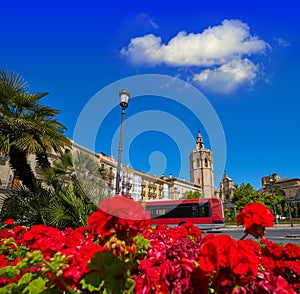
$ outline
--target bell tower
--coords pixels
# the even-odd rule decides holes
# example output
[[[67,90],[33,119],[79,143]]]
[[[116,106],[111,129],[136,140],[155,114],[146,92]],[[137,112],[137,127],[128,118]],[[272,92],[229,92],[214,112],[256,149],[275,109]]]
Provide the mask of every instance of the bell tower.
[[[196,142],[196,147],[190,154],[190,181],[196,184],[201,186],[202,192],[203,197],[214,197],[215,192],[214,175],[213,163],[212,152],[208,149],[205,148],[203,140],[199,131]]]

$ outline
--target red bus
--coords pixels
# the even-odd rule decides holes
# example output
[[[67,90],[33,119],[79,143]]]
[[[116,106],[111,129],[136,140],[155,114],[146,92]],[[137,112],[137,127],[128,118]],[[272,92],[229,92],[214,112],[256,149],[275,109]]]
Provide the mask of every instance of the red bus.
[[[217,229],[225,227],[223,208],[222,202],[217,198],[200,198],[198,199],[172,200],[168,200],[146,201],[146,210],[150,213],[151,219],[151,224],[179,225],[185,222],[190,222],[199,227],[200,229],[205,230]]]

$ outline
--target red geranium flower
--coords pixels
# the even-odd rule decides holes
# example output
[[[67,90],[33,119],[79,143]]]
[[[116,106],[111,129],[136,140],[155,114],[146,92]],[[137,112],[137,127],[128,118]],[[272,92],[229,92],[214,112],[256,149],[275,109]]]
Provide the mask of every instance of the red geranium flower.
[[[150,219],[150,216],[141,205],[140,203],[135,201],[131,198],[126,197],[128,196],[117,196],[117,195],[113,197],[108,199],[103,200],[100,204],[98,208],[113,216],[124,219],[133,220],[141,220]]]
[[[271,211],[265,206],[262,204],[256,202],[245,205],[244,209],[238,214],[237,218],[237,225],[245,225],[245,234],[250,234],[256,238],[263,237],[265,234],[265,227],[274,227],[274,220],[275,218]]]
[[[103,200],[100,204],[97,212],[92,213],[88,219],[88,227],[92,232],[94,234],[99,235],[103,238],[117,233],[119,239],[126,240],[127,238],[131,238],[135,236],[140,232],[141,232],[148,227],[150,220],[150,216],[148,212],[143,208],[141,204],[126,196],[113,196],[115,197]]]
[[[245,240],[236,241],[227,235],[219,235],[219,236],[202,241],[200,249],[199,265],[200,271],[198,272],[198,276],[202,289],[206,289],[210,286],[213,286],[217,293],[232,293],[232,290],[237,286],[242,286],[247,284],[251,279],[255,278],[258,270],[259,260],[257,256],[252,250],[252,244],[250,244]]]
[[[7,219],[5,222],[4,220],[4,224],[10,226],[8,225],[13,225],[15,221],[15,220],[11,218]]]

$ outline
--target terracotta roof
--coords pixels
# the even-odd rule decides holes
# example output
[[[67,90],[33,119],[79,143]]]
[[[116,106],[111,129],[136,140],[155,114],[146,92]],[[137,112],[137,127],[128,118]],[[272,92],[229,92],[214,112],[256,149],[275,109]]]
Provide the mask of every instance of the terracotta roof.
[[[284,178],[286,179],[282,179],[276,182],[277,183],[285,182],[292,181],[300,181],[300,179],[298,178]]]

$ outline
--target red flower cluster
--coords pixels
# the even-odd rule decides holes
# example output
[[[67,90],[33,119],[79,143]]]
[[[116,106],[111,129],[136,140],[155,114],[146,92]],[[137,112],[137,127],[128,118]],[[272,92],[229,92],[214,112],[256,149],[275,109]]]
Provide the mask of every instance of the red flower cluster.
[[[96,238],[100,236],[103,238],[116,234],[119,239],[126,240],[131,238],[135,236],[140,232],[141,232],[148,227],[150,220],[150,216],[141,205],[139,202],[136,202],[132,199],[125,196],[116,196],[110,199],[106,199],[101,202],[97,212],[92,213],[88,220],[88,228]]]
[[[289,243],[284,246],[281,246],[266,239],[263,242],[264,246],[262,249],[262,264],[266,271],[273,275],[283,277],[290,284],[300,293],[300,248],[298,245]]]
[[[38,225],[28,228],[17,226],[10,230],[0,230],[0,287],[4,288],[14,283],[15,288],[26,273],[30,273],[30,277],[45,278],[45,285],[52,293],[65,293],[73,289],[81,293],[109,292],[113,293],[132,292],[139,294],[190,293],[232,293],[239,294],[270,293],[291,294],[300,293],[300,247],[294,244],[278,245],[263,238],[260,244],[249,239],[237,241],[226,235],[207,234],[203,237],[199,229],[190,223],[186,223],[181,226],[169,227],[160,225],[155,228],[149,226],[149,216],[139,203],[124,197],[118,196],[102,202],[98,211],[89,216],[87,228],[69,229],[63,231],[43,225]],[[250,204],[238,215],[239,223],[245,225],[246,232],[258,237],[263,236],[265,227],[272,225],[273,220],[268,210],[260,205]],[[41,252],[44,264],[39,260],[34,264],[29,262],[28,267],[24,267],[24,258],[28,251],[33,257],[35,249]],[[12,278],[10,272],[13,267],[23,262],[23,269]],[[45,265],[54,261],[58,271],[45,271]],[[58,251],[62,261],[56,258]]]
[[[258,256],[253,251],[251,246],[248,241],[241,240],[237,241],[226,235],[221,235],[216,237],[213,235],[208,235],[201,241],[200,251],[200,255],[198,260],[199,264],[198,278],[200,282],[198,287],[201,289],[205,289],[212,287],[219,293],[231,293],[236,286],[244,286],[251,280],[255,278],[258,270],[259,260]]]
[[[51,227],[43,225],[34,225],[28,230],[24,227],[18,226],[9,231],[6,231],[5,238],[13,240],[18,246],[26,246],[32,252],[35,250],[39,250],[44,256],[45,260],[49,261],[57,252],[61,252],[61,254],[67,256],[68,265],[65,269],[62,276],[68,283],[70,285],[74,287],[83,276],[84,274],[88,272],[87,266],[88,262],[96,252],[102,251],[102,247],[97,243],[92,242],[92,240],[88,239],[84,236],[84,231],[81,227],[75,230],[69,228],[64,231]],[[5,254],[0,255],[0,268],[9,264]],[[10,265],[15,265],[18,261],[17,257]],[[5,239],[0,240],[0,244],[1,245],[5,243]],[[3,231],[0,231],[0,239],[2,234]],[[12,245],[9,249],[13,249]],[[10,283],[9,281],[5,280],[6,282]]]
[[[245,229],[245,234],[250,234],[256,238],[264,237],[265,233],[265,227],[274,227],[274,221],[275,217],[274,216],[269,209],[262,204],[258,203],[252,203],[245,205],[244,209],[237,215],[237,225],[244,225]]]
[[[200,249],[198,244],[201,238],[201,231],[190,223],[187,223],[182,226],[178,226],[170,228],[166,226],[157,226],[155,230],[148,231],[142,235],[150,241],[150,246],[146,259],[140,261],[138,269],[139,273],[134,276],[136,283],[136,293],[179,293],[193,293],[193,286],[191,276],[196,267],[196,261],[199,255]]]

